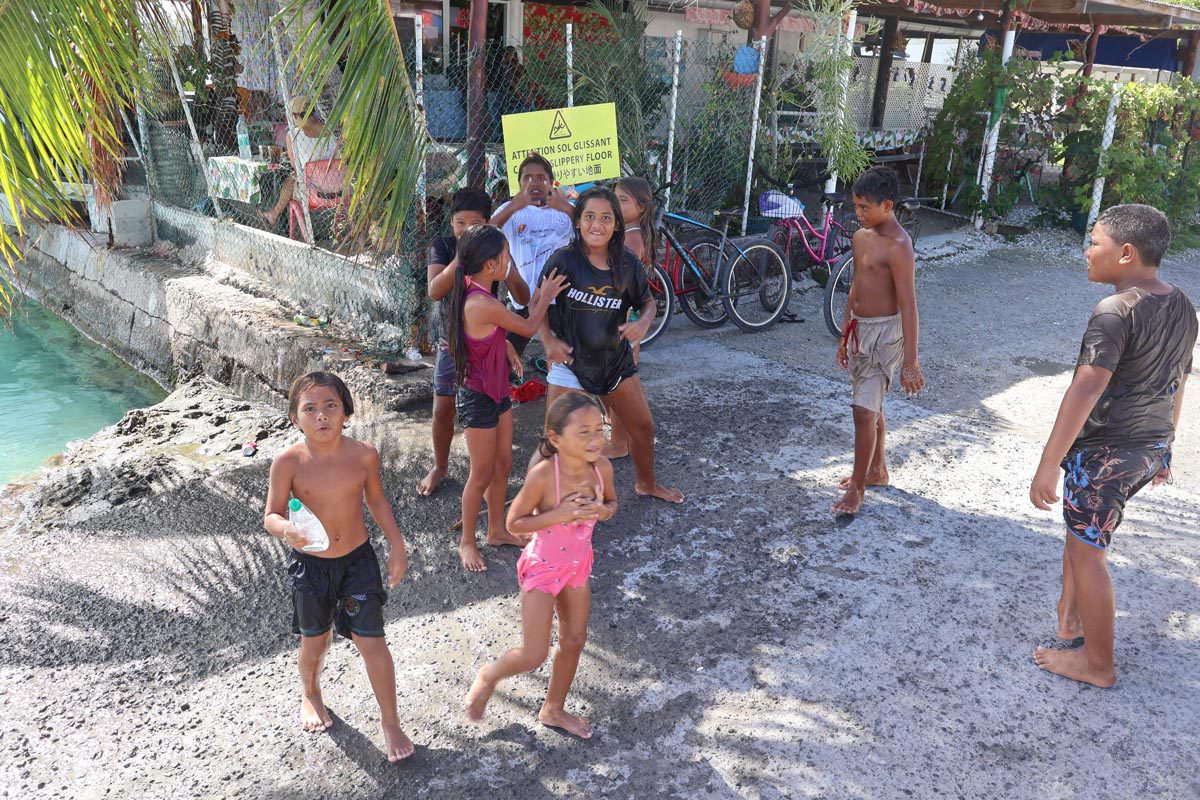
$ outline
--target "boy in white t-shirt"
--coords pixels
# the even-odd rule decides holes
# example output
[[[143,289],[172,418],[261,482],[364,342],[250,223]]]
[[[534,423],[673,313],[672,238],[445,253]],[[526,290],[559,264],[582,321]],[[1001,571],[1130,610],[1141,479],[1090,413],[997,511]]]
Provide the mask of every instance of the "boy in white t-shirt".
[[[496,211],[490,219],[491,224],[501,229],[507,238],[514,265],[532,290],[540,277],[543,267],[551,254],[571,241],[573,233],[571,218],[573,208],[554,184],[553,168],[546,158],[535,152],[526,157],[521,163],[518,172],[520,192]],[[523,354],[529,340],[511,333],[507,336],[519,355]],[[513,308],[519,315],[528,316],[525,307],[513,301]]]

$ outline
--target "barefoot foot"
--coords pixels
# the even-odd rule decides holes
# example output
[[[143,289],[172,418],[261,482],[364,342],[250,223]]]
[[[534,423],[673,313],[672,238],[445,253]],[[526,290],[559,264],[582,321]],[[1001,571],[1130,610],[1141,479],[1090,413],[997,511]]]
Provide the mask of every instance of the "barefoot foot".
[[[486,537],[486,543],[491,546],[498,546],[508,545],[520,547],[524,547],[529,539],[516,536],[505,529],[497,531],[489,531]]]
[[[864,497],[864,490],[853,486],[845,490],[844,497],[831,508],[835,513],[849,514],[856,514],[860,511]]]
[[[487,570],[487,565],[475,543],[463,543],[459,545],[460,556],[464,570],[471,572],[481,572]]]
[[[419,483],[417,487],[418,494],[422,496],[431,496],[436,490],[447,473],[447,468],[441,468],[434,466]]]
[[[468,719],[473,722],[480,722],[484,717],[487,704],[495,689],[495,685],[485,680],[484,675],[485,668],[481,668],[464,702],[464,706]]]
[[[259,216],[263,222],[264,222],[272,229],[274,229],[278,222],[279,215],[272,212],[259,211]]]
[[[539,722],[548,727],[559,728],[583,739],[590,739],[592,735],[592,727],[586,718],[569,714],[562,710],[548,710],[544,708],[538,714]]]
[[[1106,671],[1097,671],[1089,665],[1085,651],[1081,649],[1062,651],[1039,647],[1034,650],[1034,660],[1041,669],[1078,681],[1104,688],[1111,688],[1116,682],[1115,672],[1110,669]]]
[[[661,484],[656,482],[653,487],[648,489],[640,484],[635,485],[635,491],[638,496],[645,497],[657,498],[669,503],[680,504],[684,502],[684,495],[678,489],[666,487]]]
[[[886,469],[878,470],[873,469],[866,474],[865,479],[865,485],[869,487],[885,487],[890,485],[890,481],[889,474]],[[853,484],[853,476],[845,476],[839,483],[839,488],[843,490],[849,489]]]
[[[385,740],[385,749],[388,761],[394,763],[410,757],[415,751],[415,747],[409,738],[402,730],[396,722],[390,723],[384,722],[382,726]]]
[[[319,733],[328,730],[334,723],[324,704],[321,693],[313,695],[302,694],[300,721],[303,730],[312,733]]]
[[[629,456],[629,449],[628,444],[621,446],[614,446],[610,443],[600,452],[604,457],[610,460],[625,458]]]
[[[1083,637],[1083,629],[1081,620],[1077,618],[1073,620],[1060,621],[1057,632],[1058,639],[1066,641],[1074,640]]]

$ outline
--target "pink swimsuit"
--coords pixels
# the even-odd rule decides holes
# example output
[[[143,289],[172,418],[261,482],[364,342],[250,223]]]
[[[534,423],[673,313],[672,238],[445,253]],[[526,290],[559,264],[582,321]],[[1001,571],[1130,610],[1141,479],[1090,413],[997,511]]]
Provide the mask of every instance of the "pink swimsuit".
[[[595,519],[583,522],[557,524],[536,532],[525,548],[517,564],[518,583],[522,591],[539,590],[555,596],[565,587],[579,588],[589,579],[593,562],[591,540]],[[559,480],[559,462],[556,454],[555,459],[556,506],[562,502]],[[595,467],[601,493],[603,493],[603,480],[597,467]]]

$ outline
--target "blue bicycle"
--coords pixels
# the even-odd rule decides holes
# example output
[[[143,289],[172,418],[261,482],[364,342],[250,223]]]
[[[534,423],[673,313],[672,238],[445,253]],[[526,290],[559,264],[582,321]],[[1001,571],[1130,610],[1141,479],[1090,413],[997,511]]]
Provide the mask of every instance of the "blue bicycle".
[[[730,222],[741,215],[741,210],[718,211],[715,216],[724,221],[720,229],[676,213],[665,212],[659,201],[655,219],[655,228],[664,243],[663,258],[654,265],[648,277],[651,291],[657,303],[656,319],[641,344],[645,348],[665,332],[674,313],[674,302],[677,297],[686,316],[700,328],[717,328],[730,318],[742,330],[752,332],[771,327],[786,310],[792,287],[791,275],[780,248],[766,238],[756,237],[734,241],[727,235]],[[668,223],[703,231],[684,245]],[[655,195],[657,199],[668,186],[662,186]]]

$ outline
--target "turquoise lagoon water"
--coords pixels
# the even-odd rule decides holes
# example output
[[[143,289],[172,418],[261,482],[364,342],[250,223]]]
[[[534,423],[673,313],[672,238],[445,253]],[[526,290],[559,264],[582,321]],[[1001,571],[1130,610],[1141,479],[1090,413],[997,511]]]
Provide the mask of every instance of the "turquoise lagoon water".
[[[68,442],[89,436],[120,419],[128,409],[156,404],[166,395],[163,389],[35,302],[23,301],[13,312],[11,329],[0,324],[0,485],[37,470],[48,458],[62,451]]]

